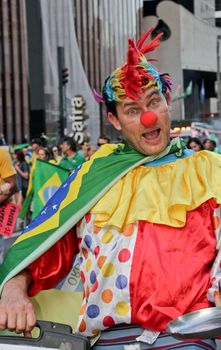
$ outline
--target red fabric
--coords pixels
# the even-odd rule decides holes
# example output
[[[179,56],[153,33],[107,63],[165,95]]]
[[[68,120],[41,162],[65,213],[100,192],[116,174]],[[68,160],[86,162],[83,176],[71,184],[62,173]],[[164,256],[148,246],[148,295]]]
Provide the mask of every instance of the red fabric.
[[[67,275],[71,268],[73,263],[73,258],[78,251],[77,237],[76,236],[75,228],[73,228],[62,238],[56,243],[46,252],[40,257],[31,264],[27,268],[31,273],[32,277],[32,281],[29,287],[28,294],[30,296],[36,295],[39,291],[52,288],[61,280]]]
[[[177,228],[140,221],[138,231],[137,239],[135,247],[130,278],[132,314],[132,323],[141,325],[144,328],[155,330],[163,331],[168,322],[185,313],[211,306],[208,301],[206,296],[209,285],[211,267],[216,255],[216,240],[212,223],[213,212],[216,205],[215,200],[209,200],[193,211],[187,213],[187,222],[185,227],[181,228]]]

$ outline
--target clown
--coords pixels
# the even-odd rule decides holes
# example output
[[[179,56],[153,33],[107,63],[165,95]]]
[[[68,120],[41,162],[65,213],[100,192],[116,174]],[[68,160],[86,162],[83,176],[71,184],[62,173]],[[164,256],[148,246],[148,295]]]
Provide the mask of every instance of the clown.
[[[220,254],[216,254],[220,247],[220,215],[221,193],[219,184],[220,156],[204,151],[196,153],[185,148],[184,142],[180,139],[170,140],[170,103],[171,81],[168,74],[161,74],[144,55],[158,48],[160,35],[146,43],[153,29],[151,29],[136,42],[129,38],[126,63],[114,71],[107,79],[104,85],[102,96],[95,92],[97,101],[106,105],[108,119],[116,129],[122,131],[126,145],[103,145],[92,158],[77,169],[54,196],[31,225],[27,227],[11,249],[0,272],[2,287],[2,298],[0,304],[0,329],[10,329],[28,332],[32,329],[36,321],[34,312],[27,295],[34,295],[41,290],[54,287],[70,270],[74,254],[78,253],[84,293],[76,332],[86,336],[95,341],[94,349],[112,345],[114,349],[126,349],[128,344],[134,348],[147,349],[152,347],[175,348],[215,348],[215,342],[211,339],[181,342],[165,334],[166,324],[182,314],[220,304],[219,286],[221,274],[220,267]],[[27,251],[24,263],[23,246]],[[16,252],[17,258],[13,261]]]

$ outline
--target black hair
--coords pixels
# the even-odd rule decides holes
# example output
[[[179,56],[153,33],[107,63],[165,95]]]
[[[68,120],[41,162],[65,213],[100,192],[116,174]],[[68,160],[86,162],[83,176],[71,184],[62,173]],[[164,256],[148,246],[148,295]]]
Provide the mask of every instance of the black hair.
[[[195,142],[198,146],[199,145],[201,150],[205,149],[204,148],[202,143],[199,138],[195,137],[191,137],[188,141],[186,146],[188,147],[186,148],[190,148],[190,147],[191,142]]]
[[[65,143],[69,145],[71,150],[74,152],[78,151],[77,150],[77,145],[74,139],[71,137],[66,136],[66,138],[65,136],[62,140],[62,143]]]
[[[31,140],[31,144],[36,144],[40,146],[42,146],[42,142],[40,138],[35,138]]]

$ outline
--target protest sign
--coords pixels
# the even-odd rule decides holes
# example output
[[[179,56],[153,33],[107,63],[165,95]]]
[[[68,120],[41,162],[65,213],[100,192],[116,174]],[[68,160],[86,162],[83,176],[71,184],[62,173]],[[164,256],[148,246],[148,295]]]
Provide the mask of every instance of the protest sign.
[[[16,204],[12,203],[8,201],[4,201],[0,206],[0,234],[4,236],[10,237],[13,234],[17,218],[19,210],[19,206]]]

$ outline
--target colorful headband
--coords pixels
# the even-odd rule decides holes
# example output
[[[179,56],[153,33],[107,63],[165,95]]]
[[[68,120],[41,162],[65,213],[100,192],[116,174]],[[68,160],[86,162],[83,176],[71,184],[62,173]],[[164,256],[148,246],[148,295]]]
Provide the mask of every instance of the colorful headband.
[[[152,27],[138,39],[137,43],[130,37],[128,41],[128,50],[126,63],[122,66],[113,71],[113,73],[106,79],[103,91],[103,96],[99,95],[94,89],[94,96],[98,103],[104,103],[119,102],[126,96],[134,100],[138,99],[138,94],[143,92],[141,90],[155,85],[159,91],[163,92],[167,89],[171,90],[172,84],[170,76],[167,74],[160,74],[158,70],[153,65],[151,62],[156,60],[146,58],[145,54],[155,50],[160,44],[159,40],[163,33],[158,34],[154,39],[145,44],[146,39],[150,36],[155,27]]]

